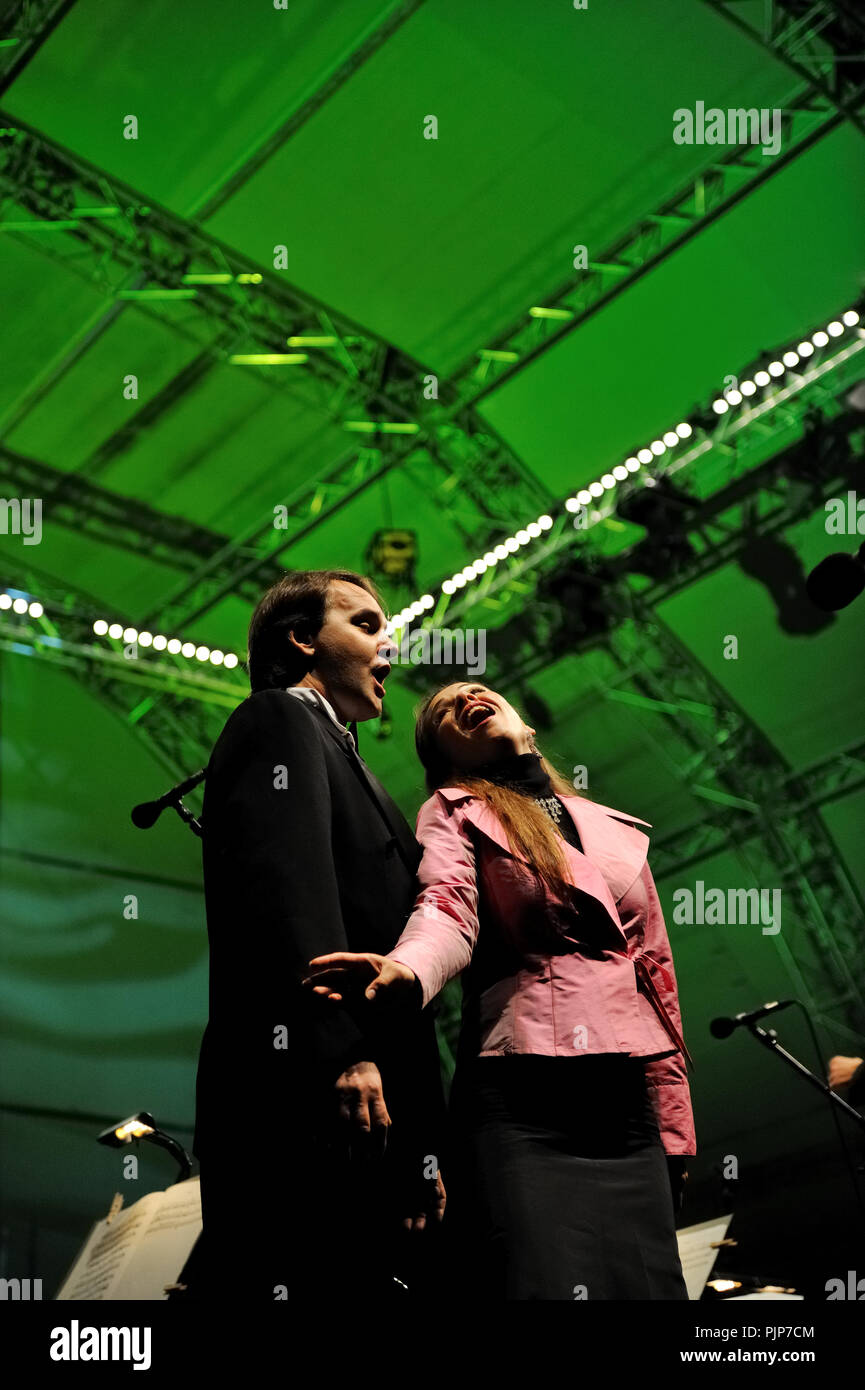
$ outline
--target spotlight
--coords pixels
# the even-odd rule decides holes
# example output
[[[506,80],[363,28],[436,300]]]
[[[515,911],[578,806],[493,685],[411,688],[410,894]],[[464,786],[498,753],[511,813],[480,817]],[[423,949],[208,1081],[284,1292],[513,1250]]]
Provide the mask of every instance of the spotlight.
[[[806,591],[812,603],[823,612],[831,613],[846,607],[865,590],[865,542],[854,555],[847,553],[834,553],[822,559],[809,575],[806,581]]]
[[[812,635],[828,627],[833,619],[815,611],[814,603],[809,603],[801,560],[789,544],[774,536],[754,536],[747,539],[736,558],[742,571],[763,585],[776,605],[777,622],[781,629],[791,635]]]
[[[418,555],[416,531],[390,528],[376,531],[367,545],[364,558],[368,567],[379,577],[400,585],[415,586],[414,571]]]

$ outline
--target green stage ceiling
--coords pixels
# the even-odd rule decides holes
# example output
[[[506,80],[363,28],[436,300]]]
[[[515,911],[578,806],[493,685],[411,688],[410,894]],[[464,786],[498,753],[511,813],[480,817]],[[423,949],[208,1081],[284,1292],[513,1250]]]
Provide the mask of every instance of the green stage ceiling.
[[[375,531],[407,528],[417,535],[415,584],[381,583],[394,614],[543,512],[561,519],[565,500],[683,420],[715,428],[710,407],[724,387],[861,302],[865,274],[863,126],[808,89],[808,77],[714,6],[693,0],[621,0],[577,10],[560,0],[271,3],[82,0],[33,6],[37,36],[1,47],[0,442],[4,494],[45,498],[41,544],[0,534],[0,585],[43,601],[48,623],[2,613],[0,778],[4,1184],[14,1241],[36,1240],[60,1267],[111,1198],[115,1159],[92,1143],[96,1128],[144,1107],[189,1142],[198,1044],[207,1014],[207,946],[197,840],[167,815],[146,836],[131,826],[128,809],[201,765],[229,710],[244,697],[243,670],[219,671],[219,698],[116,679],[95,655],[112,644],[82,635],[95,615],[243,655],[251,591],[231,589],[177,629],[159,625],[209,550],[231,544],[234,570],[261,553],[281,567],[368,567],[364,553]],[[621,625],[622,648],[551,638],[540,601],[550,562],[527,563],[503,598],[470,583],[457,594],[463,624],[484,630],[507,692],[542,702],[540,741],[565,772],[584,763],[592,797],[651,822],[691,1052],[702,1179],[732,1146],[751,1163],[778,1160],[792,1126],[806,1149],[832,1139],[822,1105],[745,1039],[711,1040],[708,1019],[795,994],[812,1002],[826,1053],[863,1054],[865,1018],[854,945],[863,946],[862,600],[808,635],[785,631],[767,584],[744,571],[733,546],[726,558],[665,588]],[[860,330],[848,329],[849,358],[810,386],[786,375],[790,401],[728,442],[718,441],[675,473],[675,485],[704,500],[736,476],[749,480],[730,524],[757,526],[768,497],[757,472],[803,439],[806,406],[841,419],[847,393],[864,375]],[[729,172],[730,147],[673,143],[673,111],[698,104],[804,112],[813,135]],[[361,728],[361,751],[412,820],[425,793],[412,750],[412,710],[425,679],[396,666],[389,682],[390,729]],[[699,879],[711,886],[783,888],[792,904],[777,937],[751,927],[673,926],[672,892]],[[323,486],[291,543],[255,540],[277,506],[330,478],[339,461],[381,446],[387,467],[332,495]],[[824,497],[804,486],[779,534],[807,572],[825,555],[858,542],[826,534]],[[814,804],[783,831],[787,850],[816,833],[835,861],[813,912],[774,831],[789,816],[780,785],[799,777],[794,805]],[[343,343],[302,365],[243,366],[230,354],[287,350],[270,332],[309,333],[312,320]],[[173,301],[124,299],[121,292],[227,267],[262,279]],[[489,358],[554,300],[576,319],[549,345],[503,364]],[[405,417],[426,422],[425,449],[391,458],[381,438],[351,433],[346,421]],[[587,532],[587,544],[609,559],[647,533],[611,511]],[[578,244],[618,289],[584,314],[573,254]],[[111,208],[98,249],[78,227],[41,227],[86,205]],[[752,801],[747,836],[723,834],[724,795]],[[453,406],[441,436],[421,392],[430,373]],[[491,480],[476,461],[483,434],[506,454],[510,472]],[[736,739],[744,726],[770,746],[773,781]],[[806,1031],[794,1018],[781,1032],[794,1052],[809,1053]],[[141,650],[136,669],[189,670]],[[666,685],[664,653],[677,650],[685,673]],[[693,226],[669,209],[694,188]],[[661,256],[649,237],[689,233]],[[640,601],[648,582],[630,573],[623,587]],[[17,4],[5,4],[6,35],[16,36]],[[649,238],[640,253],[623,249],[641,227]],[[729,5],[748,24],[764,7]],[[126,895],[138,896],[138,920],[123,917]],[[720,534],[708,530],[696,549],[711,554]],[[278,306],[259,332],[256,305]],[[151,1186],[167,1177],[149,1156]]]

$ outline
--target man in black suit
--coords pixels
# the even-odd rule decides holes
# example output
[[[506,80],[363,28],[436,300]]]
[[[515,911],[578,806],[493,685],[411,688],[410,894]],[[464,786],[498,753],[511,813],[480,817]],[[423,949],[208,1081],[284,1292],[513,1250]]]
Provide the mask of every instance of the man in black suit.
[[[393,947],[414,904],[420,848],[401,813],[359,756],[348,724],[380,714],[387,672],[385,618],[372,584],[351,571],[307,571],[286,574],[259,602],[249,628],[250,696],[230,715],[209,761],[202,818],[204,879],[210,955],[210,1014],[199,1059],[194,1150],[200,1161],[204,1230],[201,1244],[208,1296],[270,1300],[281,1297],[377,1298],[420,1292],[445,1197],[437,1166],[444,1103],[432,1011],[409,1010],[385,1020],[362,1003],[334,1005],[301,986],[311,957],[339,949],[386,952]]]

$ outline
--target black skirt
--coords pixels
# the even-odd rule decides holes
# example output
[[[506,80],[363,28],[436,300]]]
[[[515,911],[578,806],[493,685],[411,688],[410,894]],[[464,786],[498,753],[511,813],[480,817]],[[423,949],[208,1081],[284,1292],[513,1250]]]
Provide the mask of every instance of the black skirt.
[[[519,1055],[477,1058],[459,1063],[451,1091],[453,1169],[448,1180],[451,1262],[466,1300],[687,1300],[676,1241],[672,1197],[665,1155],[647,1091],[643,1060],[619,1053],[570,1058]]]

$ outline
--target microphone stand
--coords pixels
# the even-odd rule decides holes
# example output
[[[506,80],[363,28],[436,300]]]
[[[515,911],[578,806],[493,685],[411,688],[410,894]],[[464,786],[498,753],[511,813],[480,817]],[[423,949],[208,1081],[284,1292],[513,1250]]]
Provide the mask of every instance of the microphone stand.
[[[849,1104],[779,1043],[775,1031],[763,1029],[756,1022],[746,1026],[752,1035],[767,1048],[784,1061],[804,1079],[818,1089],[856,1123],[861,1129],[865,1130],[865,1117]]]
[[[763,1029],[755,1022],[747,1025],[749,1031],[755,1039],[784,1061],[802,1078],[815,1087],[841,1111],[854,1120],[861,1130],[865,1130],[865,1117],[834,1092],[829,1085],[811,1071],[779,1043],[775,1031]],[[860,1163],[855,1165],[845,1143],[838,1117],[837,1110],[832,1110],[833,1117],[840,1145],[848,1168],[861,1221],[865,1224],[865,1204],[857,1174],[865,1173],[865,1164]]]

